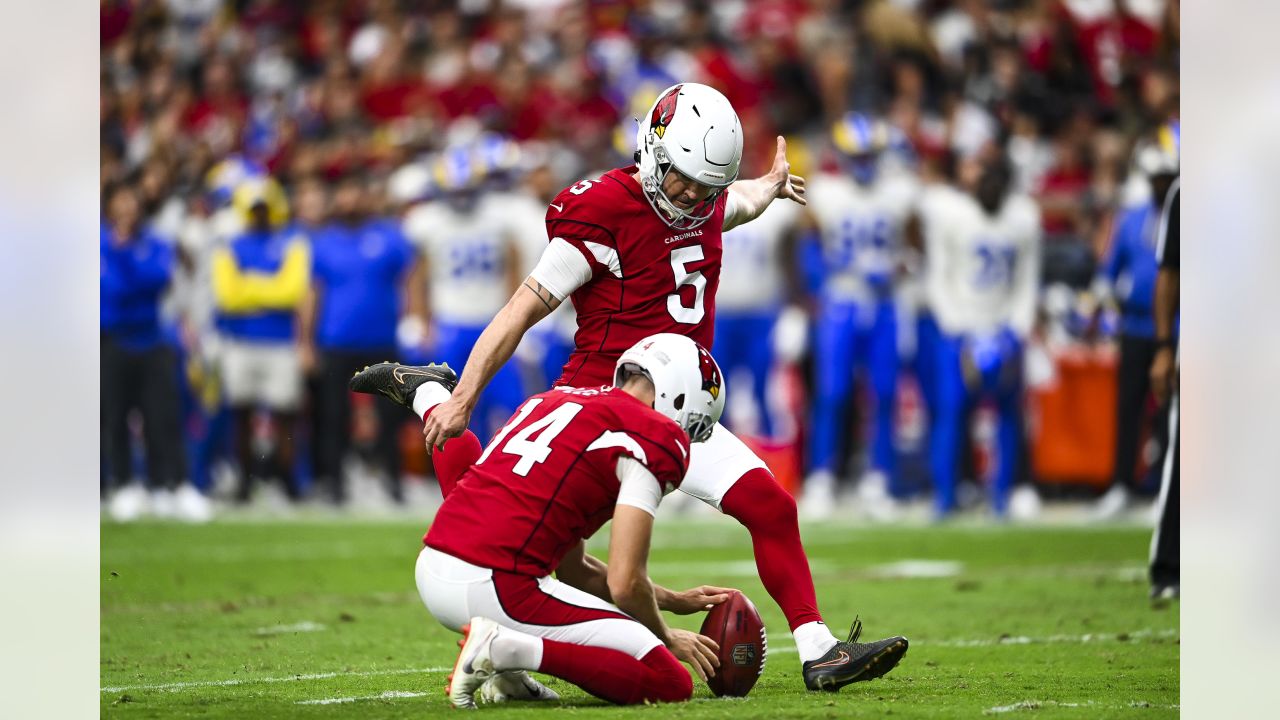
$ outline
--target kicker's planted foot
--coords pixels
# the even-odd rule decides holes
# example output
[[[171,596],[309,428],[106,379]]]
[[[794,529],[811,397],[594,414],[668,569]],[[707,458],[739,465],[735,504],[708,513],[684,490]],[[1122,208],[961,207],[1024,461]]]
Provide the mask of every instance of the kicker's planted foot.
[[[823,657],[803,663],[803,675],[806,687],[810,690],[820,690],[833,692],[850,683],[878,678],[892,670],[906,654],[908,646],[907,638],[897,636],[870,643],[857,642],[862,626],[860,620],[855,619],[848,640],[836,643]]]

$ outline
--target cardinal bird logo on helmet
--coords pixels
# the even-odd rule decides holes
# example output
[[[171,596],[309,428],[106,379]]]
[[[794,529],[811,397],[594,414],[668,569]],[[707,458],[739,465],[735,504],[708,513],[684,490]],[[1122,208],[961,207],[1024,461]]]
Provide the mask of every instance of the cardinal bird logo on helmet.
[[[707,350],[699,345],[699,366],[702,377],[702,389],[709,392],[714,399],[718,399],[722,383],[718,366]]]
[[[682,85],[676,85],[656,102],[650,118],[650,128],[659,138],[663,138],[666,129],[674,115],[679,95]]]

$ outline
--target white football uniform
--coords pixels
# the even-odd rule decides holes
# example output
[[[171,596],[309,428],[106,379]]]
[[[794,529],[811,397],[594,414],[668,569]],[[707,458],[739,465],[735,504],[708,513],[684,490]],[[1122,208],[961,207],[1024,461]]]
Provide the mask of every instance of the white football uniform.
[[[875,284],[890,288],[900,256],[903,229],[913,209],[919,186],[913,177],[905,173],[884,174],[868,187],[860,185],[848,176],[822,173],[814,178],[808,191],[809,206],[818,224],[827,274],[824,287],[829,297],[837,300],[866,301],[875,295]]]
[[[723,235],[723,257],[720,283],[716,298],[717,311],[728,314],[776,309],[782,303],[785,279],[782,271],[786,266],[782,254],[785,235],[794,223],[800,206],[790,201],[774,201],[754,220],[734,227]]]
[[[1041,249],[1041,229],[1039,211],[1035,203],[1025,195],[1012,194],[994,216],[989,216],[973,197],[948,188],[932,190],[920,207],[926,241],[927,290],[931,305],[942,332],[947,335],[991,334],[1007,326],[1022,339],[1030,332],[1034,318]]]
[[[484,325],[504,306],[510,296],[508,284],[508,246],[511,226],[505,214],[505,204],[487,193],[481,197],[470,212],[462,213],[445,202],[429,202],[413,207],[405,217],[403,226],[406,236],[419,247],[427,263],[430,305],[433,321],[465,326]]]

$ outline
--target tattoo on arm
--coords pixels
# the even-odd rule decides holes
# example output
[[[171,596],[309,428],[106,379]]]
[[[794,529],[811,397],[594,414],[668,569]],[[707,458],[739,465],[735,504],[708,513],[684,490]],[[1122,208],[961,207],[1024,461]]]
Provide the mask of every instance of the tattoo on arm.
[[[550,313],[555,309],[551,302],[554,296],[539,283],[534,280],[532,286],[527,278],[523,285],[537,296],[547,308]]]

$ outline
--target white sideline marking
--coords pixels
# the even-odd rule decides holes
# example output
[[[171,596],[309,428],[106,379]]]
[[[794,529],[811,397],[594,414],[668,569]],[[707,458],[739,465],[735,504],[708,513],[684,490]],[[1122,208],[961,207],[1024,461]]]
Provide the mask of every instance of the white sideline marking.
[[[1039,638],[1033,638],[1025,636],[1013,636],[990,639],[959,639],[935,641],[913,641],[913,645],[960,648],[997,646],[1002,645],[1063,644],[1081,644],[1101,642],[1117,642],[1122,634],[1129,640],[1140,640],[1150,638],[1172,638],[1178,636],[1178,631],[1173,629],[1145,629],[1126,633],[1092,633],[1080,635],[1055,635]],[[769,650],[770,654],[792,654],[798,652],[795,646],[783,644],[789,642],[786,638],[781,638],[770,643]]]
[[[360,701],[385,699],[414,698],[426,696],[429,693],[421,692],[399,691],[387,691],[377,695],[346,697],[339,697],[309,700],[297,701],[296,704],[303,705],[325,705],[345,703],[350,703]]]
[[[958,576],[963,571],[963,564],[957,561],[941,560],[906,559],[901,561],[873,566],[868,570],[869,574],[881,578],[905,579],[924,578],[942,578]]]
[[[920,644],[948,647],[981,647],[999,645],[1059,644],[1084,644],[1096,642],[1110,642],[1121,641],[1122,634],[1127,639],[1168,638],[1178,637],[1178,630],[1172,629],[1143,629],[1126,633],[1089,633],[1081,635],[1054,635],[1041,638],[1034,638],[1023,636],[1012,636],[993,639],[954,640]]]
[[[1022,710],[1036,710],[1047,707],[1078,708],[1087,708],[1099,710],[1110,709],[1135,708],[1179,709],[1181,705],[1155,705],[1142,701],[1132,701],[1126,704],[1101,704],[1089,701],[1083,703],[1063,702],[1048,700],[1026,700],[1009,705],[989,708],[983,711],[986,715],[1007,713]]]
[[[285,634],[303,632],[318,632],[328,629],[324,624],[308,621],[303,621],[289,625],[277,625],[257,628],[253,633],[258,636]]]
[[[302,674],[279,677],[249,678],[214,681],[198,681],[105,687],[99,692],[108,693],[141,690],[177,691],[195,688],[232,686],[267,683],[293,682],[328,679],[342,677],[365,677],[422,673],[441,673],[451,671],[453,666],[446,667],[410,668],[391,670],[352,672],[333,672]]]

